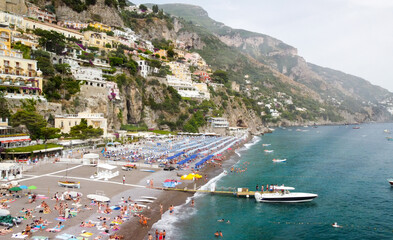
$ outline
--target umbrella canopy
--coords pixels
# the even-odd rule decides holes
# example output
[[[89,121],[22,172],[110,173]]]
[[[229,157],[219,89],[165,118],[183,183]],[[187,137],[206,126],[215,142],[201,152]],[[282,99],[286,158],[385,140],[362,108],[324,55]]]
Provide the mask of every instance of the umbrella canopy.
[[[13,187],[8,190],[10,191],[17,191],[15,192],[22,190],[20,187]]]
[[[29,188],[25,185],[21,185],[20,187],[19,185],[19,188],[23,189],[27,189]]]
[[[0,217],[5,216],[6,216],[10,215],[10,211],[5,209],[0,209]]]
[[[108,197],[100,195],[93,194],[89,194],[88,196],[87,194],[87,198],[97,201],[102,202],[106,202],[110,200]]]
[[[29,190],[33,190],[37,189],[37,187],[33,185],[28,187]]]

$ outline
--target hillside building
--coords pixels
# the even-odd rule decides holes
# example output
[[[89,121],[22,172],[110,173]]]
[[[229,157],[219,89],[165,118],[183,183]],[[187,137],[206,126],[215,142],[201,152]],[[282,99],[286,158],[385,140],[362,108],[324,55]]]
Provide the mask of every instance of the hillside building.
[[[227,119],[228,118],[218,117],[210,117],[208,120],[208,122],[212,128],[227,128],[229,127],[229,123]]]
[[[8,124],[8,118],[4,119],[0,117],[0,146],[4,148],[10,148],[27,146],[29,145],[31,140],[29,135],[28,134],[20,133],[16,133],[14,128],[10,127]]]
[[[38,7],[32,4],[28,4],[30,5],[28,8],[28,17],[37,19],[38,20],[44,22],[52,23],[56,23],[57,22],[55,14],[41,9]]]
[[[103,129],[103,137],[107,136],[107,119],[105,118],[103,113],[99,113],[81,112],[82,113],[74,114],[56,115],[55,118],[55,127],[60,129],[62,133],[68,133],[70,132],[72,127],[80,124],[81,120],[82,119],[86,119],[87,121],[88,126],[92,126],[95,128],[99,128]]]
[[[13,98],[17,99],[30,98],[45,100],[42,96],[42,82],[41,71],[37,69],[37,61],[30,59],[24,59],[21,52],[11,49],[11,30],[2,28],[0,28],[0,85],[4,90],[6,98]]]

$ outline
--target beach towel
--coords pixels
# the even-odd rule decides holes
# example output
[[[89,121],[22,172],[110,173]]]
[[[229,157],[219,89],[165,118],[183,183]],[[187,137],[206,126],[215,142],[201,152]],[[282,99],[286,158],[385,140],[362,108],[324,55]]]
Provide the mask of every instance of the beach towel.
[[[37,230],[44,229],[47,227],[42,224],[39,225],[37,225],[32,229]]]
[[[49,240],[49,237],[43,236],[33,236],[32,239],[35,240]]]
[[[110,209],[115,210],[120,210],[120,207],[118,206],[111,206]]]
[[[19,233],[13,234],[12,233],[12,238],[14,238],[23,239],[28,237],[28,235],[25,235],[20,232]]]
[[[85,232],[81,234],[80,235],[80,236],[85,237],[89,237],[93,235],[94,234],[89,232]]]
[[[59,226],[61,227],[56,227],[45,230],[48,232],[60,232],[62,229],[63,227],[64,229],[64,225]]]
[[[70,234],[63,233],[63,234],[56,236],[56,239],[67,240],[71,239],[75,239],[75,236]]]
[[[60,222],[66,221],[66,218],[62,217],[55,218],[56,221],[62,221]]]

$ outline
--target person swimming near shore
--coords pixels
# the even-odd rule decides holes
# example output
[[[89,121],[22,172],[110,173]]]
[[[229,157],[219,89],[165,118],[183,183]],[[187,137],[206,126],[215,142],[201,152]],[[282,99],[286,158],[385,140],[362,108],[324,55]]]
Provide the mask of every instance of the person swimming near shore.
[[[224,222],[226,220],[224,219],[220,219],[216,221],[220,222]]]

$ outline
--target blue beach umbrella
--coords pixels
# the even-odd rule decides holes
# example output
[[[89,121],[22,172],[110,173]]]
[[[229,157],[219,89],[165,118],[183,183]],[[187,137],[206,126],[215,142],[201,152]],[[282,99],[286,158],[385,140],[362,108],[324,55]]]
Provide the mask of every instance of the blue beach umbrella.
[[[18,186],[22,189],[27,189],[29,188],[25,185]]]

